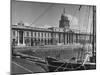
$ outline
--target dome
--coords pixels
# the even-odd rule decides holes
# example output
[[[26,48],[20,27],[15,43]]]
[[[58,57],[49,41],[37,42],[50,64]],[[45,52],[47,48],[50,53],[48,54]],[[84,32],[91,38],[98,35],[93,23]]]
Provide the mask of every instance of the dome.
[[[67,15],[68,14],[62,14],[61,19],[68,20],[69,20],[69,19]]]

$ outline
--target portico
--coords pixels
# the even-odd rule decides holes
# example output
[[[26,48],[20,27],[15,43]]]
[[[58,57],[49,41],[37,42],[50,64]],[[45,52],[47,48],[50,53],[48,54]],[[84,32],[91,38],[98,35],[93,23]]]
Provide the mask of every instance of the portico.
[[[24,31],[22,30],[18,30],[17,33],[18,42],[17,45],[20,46],[25,46],[24,33]]]

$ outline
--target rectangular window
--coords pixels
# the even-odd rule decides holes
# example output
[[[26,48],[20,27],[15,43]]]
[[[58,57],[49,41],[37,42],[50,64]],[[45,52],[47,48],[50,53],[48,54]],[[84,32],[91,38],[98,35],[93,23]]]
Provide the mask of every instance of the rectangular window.
[[[49,38],[49,34],[48,32],[48,36]]]
[[[38,31],[38,37],[40,37],[40,33]]]
[[[29,32],[27,30],[27,36],[29,36]]]
[[[41,37],[43,37],[43,33],[41,33]]]
[[[31,32],[31,36],[33,36],[33,32]]]
[[[36,31],[35,33],[35,38],[36,36]]]
[[[45,32],[45,36],[46,38],[46,34]]]

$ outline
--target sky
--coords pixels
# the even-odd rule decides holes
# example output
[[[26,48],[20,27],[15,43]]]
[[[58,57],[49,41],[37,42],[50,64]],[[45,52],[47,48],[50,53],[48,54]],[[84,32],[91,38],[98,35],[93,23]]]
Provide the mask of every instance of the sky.
[[[59,27],[59,22],[61,18],[62,12],[63,14],[63,10],[65,7],[65,14],[68,18],[70,21],[70,28],[73,29],[79,30],[83,32],[89,32],[91,31],[92,19],[92,14],[93,14],[92,10],[92,6],[90,6],[82,5],[81,8],[80,7],[80,5],[64,4],[47,3],[29,2],[23,1],[18,1],[12,0],[11,15],[12,21],[12,25],[16,25],[18,22],[23,21],[23,23],[27,26],[40,27],[44,28],[53,27]],[[80,8],[80,10],[78,9]]]

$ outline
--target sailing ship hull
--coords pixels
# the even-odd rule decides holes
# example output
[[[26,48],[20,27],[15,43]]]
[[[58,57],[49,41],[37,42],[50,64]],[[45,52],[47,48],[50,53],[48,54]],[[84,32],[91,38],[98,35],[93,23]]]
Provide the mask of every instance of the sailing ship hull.
[[[48,64],[48,68],[50,72],[59,71],[69,71],[82,70],[87,70],[96,69],[96,65],[87,64],[86,63],[83,67],[81,63],[72,63],[62,62],[56,59],[51,57],[47,57],[46,59]]]

